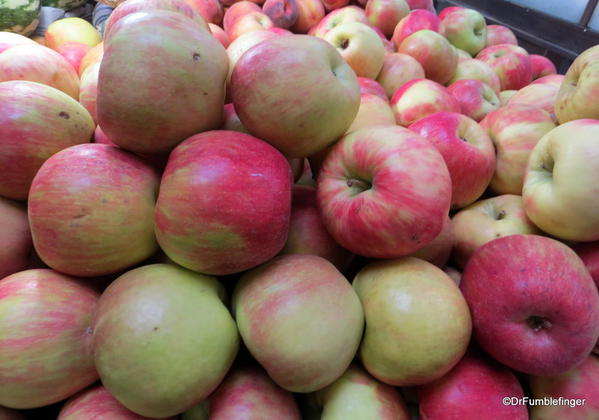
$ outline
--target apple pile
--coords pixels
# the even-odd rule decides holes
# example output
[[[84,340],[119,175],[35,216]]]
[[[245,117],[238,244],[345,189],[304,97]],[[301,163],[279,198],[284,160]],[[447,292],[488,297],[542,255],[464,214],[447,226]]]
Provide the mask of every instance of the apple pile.
[[[599,198],[595,183],[599,178],[599,45],[582,53],[563,76],[547,58],[526,52],[508,27],[487,24],[480,12],[456,6],[436,12],[429,0],[173,0],[126,0],[111,13],[102,36],[83,19],[69,18],[53,22],[43,39],[0,32],[0,418],[23,419],[21,410],[60,404],[58,419],[281,419],[566,420],[599,418]],[[586,404],[550,406],[503,403],[506,397],[585,399]]]

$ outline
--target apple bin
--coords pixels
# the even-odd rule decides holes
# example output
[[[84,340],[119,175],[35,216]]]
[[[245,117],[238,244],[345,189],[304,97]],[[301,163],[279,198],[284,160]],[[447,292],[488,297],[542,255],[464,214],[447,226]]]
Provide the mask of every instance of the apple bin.
[[[551,2],[528,9],[528,1],[418,0],[29,0],[0,0],[0,383],[0,420],[34,419],[83,420],[168,419],[191,420],[599,420],[599,36],[597,1],[588,1],[578,17],[556,14]],[[533,29],[519,25],[524,9],[533,19]]]

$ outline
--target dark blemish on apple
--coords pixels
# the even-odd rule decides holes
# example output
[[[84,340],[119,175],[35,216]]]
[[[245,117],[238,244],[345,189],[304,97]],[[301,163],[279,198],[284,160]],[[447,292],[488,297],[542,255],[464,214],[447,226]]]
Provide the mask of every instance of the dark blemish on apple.
[[[199,61],[200,59],[200,54],[198,53],[194,53],[193,56],[193,60],[195,61]]]
[[[496,233],[495,236],[497,238],[501,237],[501,234],[500,233]]]
[[[340,45],[340,48],[343,49],[345,49],[349,47],[349,41],[350,40],[346,39],[345,40],[344,39]]]
[[[158,331],[159,329],[159,327],[155,326],[153,329],[153,331]]]
[[[63,111],[59,113],[58,116],[64,119],[69,119],[70,117],[70,115],[66,112]]]
[[[467,142],[467,140],[463,137],[461,136],[459,137],[462,141]]]
[[[496,216],[495,219],[497,220],[501,220],[505,218],[506,214],[505,210],[501,210]]]
[[[79,213],[81,214],[77,214],[73,219],[80,219],[86,216],[88,214],[84,213]]]
[[[85,333],[89,335],[93,334],[93,329],[90,327],[88,327],[85,331]]]

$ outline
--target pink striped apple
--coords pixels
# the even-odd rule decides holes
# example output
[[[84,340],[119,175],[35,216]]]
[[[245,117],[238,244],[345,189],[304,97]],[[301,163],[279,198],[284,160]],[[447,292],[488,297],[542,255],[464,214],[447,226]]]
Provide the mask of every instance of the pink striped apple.
[[[389,98],[387,96],[386,92],[382,86],[375,80],[370,78],[362,77],[358,77],[360,87],[360,91],[361,95],[364,94],[371,94],[379,97],[384,100],[388,102]]]
[[[497,95],[499,95],[501,87],[499,78],[490,66],[481,60],[473,59],[464,59],[466,60],[459,61],[454,75],[448,84],[452,84],[460,80],[478,80],[490,86]]]
[[[343,23],[352,22],[360,22],[365,24],[369,24],[368,18],[365,13],[364,9],[357,6],[348,6],[335,10],[326,15],[310,32],[311,35],[322,38],[330,30]]]
[[[559,91],[559,85],[552,83],[533,83],[521,89],[513,94],[508,100],[506,105],[517,104],[526,104],[540,108],[549,113],[553,121],[557,123],[557,118],[554,112],[555,108],[555,104]]]
[[[412,80],[425,78],[424,70],[418,61],[409,55],[397,53],[388,53],[385,56],[382,68],[378,75],[377,80],[383,87],[389,99],[391,99],[396,91],[404,84]]]
[[[365,11],[371,25],[379,28],[386,37],[390,37],[393,33],[395,28],[400,20],[401,20],[410,13],[409,7],[405,0],[368,0],[365,9]]]
[[[240,17],[252,12],[262,12],[260,6],[253,2],[245,0],[243,0],[233,4],[225,11],[223,19],[223,28],[225,32],[228,32],[236,20]]]
[[[462,113],[467,116],[478,122],[482,120],[486,115],[501,106],[499,98],[490,86],[478,80],[467,79],[457,81],[448,86],[448,90],[459,102]]]
[[[451,254],[451,252],[455,242],[452,223],[451,219],[448,217],[445,222],[442,230],[436,238],[424,247],[408,255],[409,256],[421,259],[429,262],[439,267],[444,267],[447,263]]]
[[[532,70],[532,80],[535,80],[541,77],[548,76],[548,75],[557,74],[557,70],[554,64],[547,57],[535,54],[530,55]]]
[[[274,24],[270,18],[265,14],[261,12],[250,12],[235,20],[233,24],[227,32],[226,32],[230,40],[233,41],[242,35],[252,32],[266,30],[274,27]]]
[[[412,11],[406,16],[400,20],[394,29],[392,34],[391,39],[395,46],[398,47],[404,39],[418,31],[427,29],[437,32],[439,31],[440,21],[436,14],[426,10],[418,9]]]
[[[488,64],[492,68],[499,78],[501,87],[501,90],[518,90],[529,84],[532,80],[532,69],[530,57],[526,51],[521,47],[509,44],[499,44],[493,46],[487,47],[481,51],[476,55],[476,59],[480,60]]]
[[[500,25],[487,25],[487,35],[485,45],[485,47],[488,47],[500,44],[507,44],[518,45],[518,41],[514,33],[508,28],[504,26]]]

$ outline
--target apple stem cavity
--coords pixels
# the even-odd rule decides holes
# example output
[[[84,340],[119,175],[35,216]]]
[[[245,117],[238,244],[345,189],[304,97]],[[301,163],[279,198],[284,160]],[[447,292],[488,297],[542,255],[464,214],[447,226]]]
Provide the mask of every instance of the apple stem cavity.
[[[542,330],[548,330],[552,327],[552,323],[547,319],[539,316],[534,316],[534,315],[527,318],[526,322],[531,329],[535,332],[538,332]]]
[[[361,179],[353,178],[349,178],[351,179],[347,179],[347,186],[358,191],[358,194],[365,191],[369,190],[372,186],[370,183]]]

